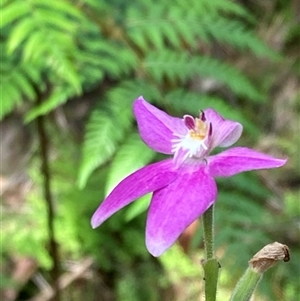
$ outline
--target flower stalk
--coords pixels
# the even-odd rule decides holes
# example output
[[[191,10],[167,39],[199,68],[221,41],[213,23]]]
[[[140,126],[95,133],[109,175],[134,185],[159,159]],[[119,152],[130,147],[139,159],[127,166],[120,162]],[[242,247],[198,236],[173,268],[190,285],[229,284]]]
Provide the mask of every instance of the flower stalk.
[[[208,301],[215,301],[216,299],[217,291],[217,287],[219,272],[219,264],[216,258],[213,258],[203,262],[202,263],[204,271],[205,289],[205,300]]]
[[[204,235],[204,239],[206,256],[206,260],[212,259],[214,256],[214,205],[212,205],[203,215],[203,221]]]
[[[204,270],[205,290],[205,301],[215,301],[217,292],[217,286],[219,270],[219,264],[216,258],[214,258],[214,205],[212,205],[203,215],[204,240],[205,246],[206,260],[203,261],[202,264]]]
[[[258,284],[261,279],[263,274],[258,272],[255,270],[248,267],[244,274],[240,279],[236,287],[232,296],[231,297],[230,301],[249,301],[255,290]]]

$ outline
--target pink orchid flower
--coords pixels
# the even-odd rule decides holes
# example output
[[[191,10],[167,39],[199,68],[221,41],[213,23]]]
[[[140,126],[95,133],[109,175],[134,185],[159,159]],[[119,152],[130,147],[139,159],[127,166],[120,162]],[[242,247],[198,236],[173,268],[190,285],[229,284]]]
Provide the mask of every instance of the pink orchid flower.
[[[145,194],[153,192],[146,223],[146,245],[149,252],[154,256],[158,256],[164,253],[177,239],[184,230],[195,220],[200,216],[217,200],[217,187],[214,177],[228,177],[245,171],[280,167],[286,163],[286,159],[278,159],[245,147],[234,147],[215,155],[208,155],[216,147],[228,147],[235,143],[241,136],[243,128],[240,123],[225,119],[213,109],[208,109],[201,111],[200,116],[195,118],[189,115],[185,115],[181,118],[172,117],[145,101],[142,96],[134,101],[133,108],[142,140],[152,149],[163,154],[174,155],[172,158],[148,165],[136,171],[121,181],[104,200],[94,214],[91,221],[92,227],[96,228],[117,211]]]

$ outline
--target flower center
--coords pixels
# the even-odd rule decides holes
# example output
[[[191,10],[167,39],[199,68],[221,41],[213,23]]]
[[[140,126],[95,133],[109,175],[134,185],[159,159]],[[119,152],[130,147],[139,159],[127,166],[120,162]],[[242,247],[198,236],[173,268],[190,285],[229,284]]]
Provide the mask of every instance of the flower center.
[[[207,125],[204,120],[203,122],[201,119],[197,118],[194,119],[193,117],[186,115],[184,117],[185,124],[189,129],[189,134],[192,139],[200,140],[204,140],[206,136],[207,132]],[[191,119],[192,117],[192,125],[190,121],[187,120]]]
[[[173,133],[176,138],[172,139],[172,151],[174,154],[174,158],[176,162],[179,157],[181,158],[178,160],[182,162],[189,157],[202,158],[205,154],[209,147],[208,143],[208,139],[212,134],[212,128],[211,123],[207,122],[204,112],[201,112],[199,118],[195,118],[189,115],[184,115],[183,117],[184,123],[188,130],[187,134],[183,135]]]

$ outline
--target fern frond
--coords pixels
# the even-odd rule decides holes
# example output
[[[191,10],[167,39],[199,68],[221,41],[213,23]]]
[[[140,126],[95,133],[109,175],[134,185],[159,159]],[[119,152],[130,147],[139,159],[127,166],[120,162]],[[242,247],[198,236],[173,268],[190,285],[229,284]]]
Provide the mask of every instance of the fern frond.
[[[128,131],[132,124],[133,119],[132,106],[133,101],[142,94],[148,96],[150,100],[157,96],[159,93],[156,88],[142,81],[128,81],[115,88],[110,90],[106,97],[105,102],[100,104],[91,114],[90,120],[88,121],[82,151],[82,158],[78,178],[78,184],[80,188],[84,187],[89,176],[95,169],[111,159],[117,150],[121,141],[125,138],[124,134]]]
[[[14,57],[10,57],[6,55],[5,51],[1,47],[1,57],[0,57],[2,64],[0,71],[0,78],[1,76],[0,87],[1,102],[0,113],[0,121],[6,115],[10,113],[16,106],[22,103],[24,99],[30,100],[34,100],[36,96],[35,88],[34,90],[33,86],[38,85],[42,88],[43,86],[40,73],[38,68],[32,68],[32,66],[28,64],[24,63],[14,64]]]
[[[125,210],[124,220],[127,222],[129,222],[146,211],[149,207],[152,195],[151,194],[147,194],[138,199],[134,202],[129,205]]]
[[[45,11],[54,11],[78,20],[85,20],[85,18],[79,9],[77,5],[74,5],[68,1],[52,1],[34,0],[35,4],[44,7]]]
[[[183,41],[187,41],[188,45],[197,45],[196,37],[193,30],[189,27],[190,25],[186,22],[182,21],[188,18],[180,8],[175,6],[168,7],[160,5],[155,6],[150,6],[145,10],[144,15],[141,11],[134,7],[128,9],[125,24],[130,41],[146,52],[149,48],[161,50],[165,48],[167,44],[177,49],[182,48]]]
[[[5,85],[0,84],[1,105],[0,112],[0,120],[1,120],[14,109],[15,106],[23,102],[21,101],[22,96],[20,92],[16,86],[14,85],[7,86],[4,84]]]
[[[164,78],[165,78],[173,82],[181,81],[179,82],[184,83],[196,75],[200,75],[206,77],[214,78],[221,83],[226,85],[239,96],[246,97],[254,101],[263,101],[263,96],[249,81],[245,76],[234,67],[230,65],[209,57],[207,56],[193,56],[189,57],[188,54],[165,50],[163,51],[152,52],[145,58],[144,67],[152,78],[157,82],[162,82]]]
[[[158,99],[162,99],[162,93],[157,86],[148,82],[144,80],[135,80],[129,81],[129,80],[123,82],[117,87],[108,92],[109,96],[116,105],[123,106],[123,109],[128,109],[126,101],[124,102],[123,100],[129,99],[133,100],[142,95],[148,100],[146,101],[152,102]],[[131,106],[129,109],[131,110]]]
[[[84,26],[78,30],[76,37],[80,51],[77,51],[76,59],[78,68],[82,71],[80,75],[83,83],[99,82],[105,75],[110,78],[115,79],[123,78],[125,76],[133,72],[137,66],[137,55],[127,47],[119,42],[112,40],[108,40],[104,38],[96,24],[90,23],[85,23],[86,26]],[[89,73],[91,72],[95,74],[95,76]]]
[[[43,103],[40,105],[31,109],[25,116],[25,122],[30,122],[40,115],[45,115],[60,105],[64,104],[71,96],[74,96],[74,91],[67,86],[57,86],[59,87],[55,87],[53,91],[47,99],[43,100]]]
[[[233,222],[233,223],[238,222],[242,224],[245,223],[245,224],[250,223],[254,224],[256,223],[261,225],[265,224],[264,216],[266,215],[266,210],[265,212],[264,206],[257,201],[257,196],[255,199],[255,191],[252,196],[248,194],[237,190],[229,192],[229,190],[226,192],[224,188],[220,193],[218,197],[220,201],[219,206],[223,209],[219,209],[226,212],[230,212],[230,215],[223,217],[223,220],[229,220]],[[238,216],[235,221],[233,215]],[[242,217],[241,219],[241,215],[245,215]]]
[[[186,1],[182,0],[176,0],[175,3],[183,10],[192,10],[203,16],[208,15],[222,15],[237,16],[245,18],[248,20],[253,20],[252,16],[243,6],[238,3],[234,1],[222,0],[203,0],[199,1],[195,0],[192,0],[187,3]]]
[[[122,104],[126,103],[126,110],[122,110],[123,106],[119,106],[108,99],[105,105],[101,105],[93,111],[86,127],[86,132],[82,152],[82,159],[79,172],[78,184],[80,188],[84,187],[88,178],[93,171],[112,157],[116,150],[119,144],[124,138],[125,133],[130,125],[133,118],[131,110],[127,108],[131,108],[132,99],[121,99]]]
[[[74,63],[76,51],[74,37],[76,29],[84,17],[76,7],[65,1],[53,1],[47,2],[39,0],[29,1],[17,1],[10,3],[4,7],[3,14],[7,16],[5,19],[5,26],[15,23],[8,41],[8,51],[11,54],[17,51],[21,52],[23,60],[27,62],[32,61],[36,62],[43,59],[44,66],[50,69],[53,73],[55,78],[59,77],[63,81],[69,83],[78,94],[81,89],[81,85],[78,72]],[[20,10],[16,4],[18,3],[22,8],[22,12],[18,13]],[[10,17],[15,12],[16,17]]]
[[[218,179],[218,183],[229,189],[235,189],[240,191],[245,195],[251,196],[255,199],[267,199],[267,198],[270,194],[269,190],[259,181],[259,179],[256,174],[252,173],[242,173],[238,175],[227,179],[228,178],[220,178]]]
[[[5,3],[1,3],[1,11],[2,9],[1,17],[0,28],[3,28],[9,24],[13,23],[14,22],[19,18],[27,14],[28,12],[28,6],[26,2],[24,1],[13,1],[15,2]]]
[[[119,143],[122,139],[125,131],[126,130],[123,125],[119,123],[117,116],[113,115],[111,107],[110,108],[109,103],[106,107],[100,106],[93,111],[86,127],[86,131],[82,151],[82,158],[79,171],[78,184],[80,188],[84,187],[88,178],[93,171],[102,164],[109,160],[115,152]],[[132,116],[125,116],[130,120]]]
[[[108,194],[116,185],[118,183],[128,175],[138,169],[144,166],[149,163],[155,154],[151,149],[144,144],[140,137],[137,133],[133,133],[127,137],[123,144],[119,148],[110,165],[110,168],[108,174],[106,186],[106,193]]]
[[[243,24],[235,19],[222,16],[219,11],[234,12],[238,14],[239,8],[243,11],[242,7],[232,2],[220,0],[222,1],[196,1],[192,11],[186,3],[177,2],[177,6],[172,3],[172,6],[168,5],[148,5],[142,13],[137,7],[128,8],[126,19],[126,25],[131,41],[145,51],[149,48],[163,49],[167,44],[177,49],[181,49],[184,41],[189,47],[194,48],[198,45],[199,41],[211,43],[213,39],[221,43],[225,43],[241,50],[250,49],[255,55],[275,58],[279,56],[268,47],[250,30],[245,28]]]
[[[199,27],[203,27],[204,31],[213,38],[220,43],[224,43],[229,45],[240,50],[249,50],[254,53],[257,57],[264,56],[273,59],[279,58],[279,54],[266,45],[262,40],[260,40],[256,34],[250,30],[245,28],[245,26],[240,22],[233,19],[227,19],[221,16],[218,16],[212,19],[211,16],[205,16],[200,22]],[[196,34],[201,38],[202,31],[198,33],[196,28]]]

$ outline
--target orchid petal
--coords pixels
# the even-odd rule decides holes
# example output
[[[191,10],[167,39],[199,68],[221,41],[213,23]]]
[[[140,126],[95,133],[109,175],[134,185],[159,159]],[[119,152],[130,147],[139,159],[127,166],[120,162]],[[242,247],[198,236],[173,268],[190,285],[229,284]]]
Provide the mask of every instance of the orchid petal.
[[[179,168],[182,163],[187,159],[189,154],[189,150],[187,149],[180,149],[180,151],[177,151],[174,153],[173,162],[175,168]]]
[[[173,170],[173,163],[171,159],[167,159],[153,164],[148,165],[138,170],[127,177],[118,184],[97,209],[92,218],[91,223],[93,228],[96,228],[112,215],[119,210],[138,198],[148,193],[161,188],[169,184],[176,179],[178,175],[176,171]]]
[[[137,121],[138,127],[141,137],[146,144],[151,148],[158,152],[166,154],[172,154],[172,144],[171,140],[174,138],[173,133],[182,134],[187,134],[187,128],[185,127],[183,119],[172,117],[150,104],[146,102],[142,96],[135,100],[133,108],[135,117]]]
[[[282,166],[286,163],[287,159],[279,159],[259,152],[245,147],[237,147],[226,150],[217,155],[213,156],[207,158],[209,171],[210,175],[214,177],[228,177],[246,171],[263,169],[276,168]]]
[[[243,127],[240,123],[233,121],[225,119],[213,109],[207,109],[203,112],[205,113],[205,117],[212,125],[212,136],[211,149],[212,149],[218,146],[222,147],[226,147],[230,146],[236,142],[240,137],[243,131]]]
[[[216,199],[217,193],[217,189],[215,181],[205,170],[204,166],[199,165],[193,172],[188,171],[182,172],[178,178],[167,186],[154,192],[149,209],[146,228],[146,245],[150,253],[154,256],[159,256],[169,248],[186,228],[212,205]]]

